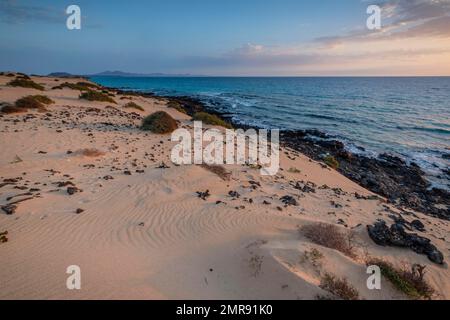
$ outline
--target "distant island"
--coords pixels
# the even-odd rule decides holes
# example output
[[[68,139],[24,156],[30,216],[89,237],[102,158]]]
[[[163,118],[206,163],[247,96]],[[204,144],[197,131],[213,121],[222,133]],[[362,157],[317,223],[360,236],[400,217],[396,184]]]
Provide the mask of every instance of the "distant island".
[[[123,77],[195,77],[199,77],[203,75],[181,74],[177,74],[155,73],[144,74],[138,73],[133,73],[118,71],[105,71],[99,73],[84,75],[78,75],[72,74],[65,72],[57,72],[49,73],[48,76],[55,77],[65,77],[69,78],[74,77],[87,77],[100,76]]]

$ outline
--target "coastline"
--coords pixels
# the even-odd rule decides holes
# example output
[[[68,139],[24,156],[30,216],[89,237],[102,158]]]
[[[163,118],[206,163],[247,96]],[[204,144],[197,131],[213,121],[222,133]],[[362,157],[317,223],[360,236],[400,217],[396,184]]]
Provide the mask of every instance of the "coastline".
[[[357,292],[352,298],[371,300],[410,299],[449,299],[450,293],[448,221],[431,216],[417,210],[402,209],[354,182],[329,166],[289,147],[281,147],[279,173],[274,176],[262,176],[257,168],[247,165],[227,164],[225,176],[210,168],[198,165],[173,165],[170,157],[174,144],[168,135],[140,130],[144,117],[162,110],[170,115],[181,129],[193,130],[192,117],[188,113],[206,109],[194,101],[183,101],[186,110],[178,111],[173,100],[100,87],[91,90],[109,96],[108,101],[90,101],[83,98],[78,78],[31,77],[43,90],[7,85],[10,81],[24,75],[0,76],[0,133],[3,151],[0,160],[0,255],[2,262],[0,299],[289,299],[341,299],[323,284],[331,278],[343,281]],[[383,290],[370,290],[367,286],[367,266],[378,258],[393,267],[408,273],[417,265],[426,267],[425,281],[434,291],[420,296],[408,295],[383,278]],[[9,113],[3,108],[17,106],[17,100],[30,95],[43,95],[54,102],[40,109],[31,107]],[[79,265],[82,275],[81,290],[67,290],[67,266]],[[336,238],[341,239],[337,246],[325,241]],[[133,102],[142,108],[129,108],[128,102]],[[225,129],[205,124],[204,128]],[[313,236],[324,233],[324,240]]]
[[[284,146],[300,152],[317,161],[323,161],[328,154],[338,161],[339,167],[335,169],[348,178],[365,188],[383,197],[387,198],[389,202],[396,205],[400,208],[411,209],[421,211],[429,215],[450,221],[450,192],[446,190],[437,188],[431,188],[431,183],[427,181],[425,174],[416,163],[407,164],[402,158],[385,153],[375,158],[353,153],[345,149],[345,145],[340,141],[334,139],[322,131],[315,129],[308,130],[281,130],[280,141]],[[205,111],[213,114],[230,123],[236,128],[246,129],[261,129],[256,126],[245,125],[233,120],[229,114],[219,112],[198,99],[187,96],[159,96],[152,93],[133,90],[123,90],[111,87],[112,89],[125,94],[131,92],[147,97],[152,97],[164,99],[178,103],[191,117],[197,112]]]

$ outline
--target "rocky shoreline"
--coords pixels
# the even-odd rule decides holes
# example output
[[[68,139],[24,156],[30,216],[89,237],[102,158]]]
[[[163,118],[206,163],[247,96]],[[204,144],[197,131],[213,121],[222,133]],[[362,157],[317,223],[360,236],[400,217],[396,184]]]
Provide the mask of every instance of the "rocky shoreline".
[[[369,157],[347,151],[343,143],[318,130],[288,130],[281,131],[280,138],[282,145],[300,152],[315,160],[322,161],[327,157],[334,159],[338,165],[335,169],[351,180],[371,191],[386,198],[391,203],[401,208],[406,208],[416,210],[431,216],[450,221],[450,192],[442,189],[430,188],[430,184],[425,178],[425,174],[418,165],[414,163],[408,164],[399,157],[387,154],[383,154],[376,158]],[[245,126],[232,120],[231,115],[217,112],[198,99],[186,96],[168,97],[157,96],[153,93],[121,90],[116,88],[110,88],[122,94],[134,94],[168,100],[180,105],[190,117],[197,112],[204,111],[214,114],[227,121],[237,128],[247,129],[256,127]]]

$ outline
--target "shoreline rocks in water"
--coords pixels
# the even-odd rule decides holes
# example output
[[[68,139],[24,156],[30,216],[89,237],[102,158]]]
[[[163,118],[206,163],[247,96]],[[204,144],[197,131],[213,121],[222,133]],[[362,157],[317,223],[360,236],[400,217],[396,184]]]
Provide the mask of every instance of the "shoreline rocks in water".
[[[283,146],[296,150],[317,161],[323,161],[325,155],[332,156],[339,164],[337,171],[370,191],[387,198],[390,203],[422,212],[430,216],[450,220],[450,192],[442,189],[430,188],[430,183],[424,178],[424,173],[417,164],[413,163],[408,165],[405,161],[395,156],[387,154],[382,154],[378,158],[374,158],[352,153],[346,150],[343,143],[333,139],[325,133],[315,129],[309,130],[291,130],[281,131],[280,141]],[[159,97],[151,93],[141,93],[137,91],[132,91],[133,95],[151,96],[155,98],[165,99],[178,105],[191,117],[198,112],[204,111],[216,115],[229,122],[236,128],[247,129],[255,127],[239,124],[232,120],[230,115],[218,112],[209,107],[199,100],[188,96],[164,97]],[[130,92],[110,88],[119,92]]]

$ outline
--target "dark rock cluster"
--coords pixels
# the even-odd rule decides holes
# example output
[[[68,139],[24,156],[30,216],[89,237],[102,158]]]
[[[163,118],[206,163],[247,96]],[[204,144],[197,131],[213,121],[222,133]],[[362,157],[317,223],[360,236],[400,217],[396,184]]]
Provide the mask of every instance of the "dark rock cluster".
[[[443,254],[438,250],[436,246],[432,244],[430,240],[426,238],[413,233],[407,233],[404,229],[404,225],[400,223],[394,223],[389,228],[384,220],[379,220],[372,225],[367,226],[368,233],[371,239],[377,244],[383,246],[391,246],[409,248],[417,253],[426,255],[433,262],[437,264],[444,264],[444,259]]]

